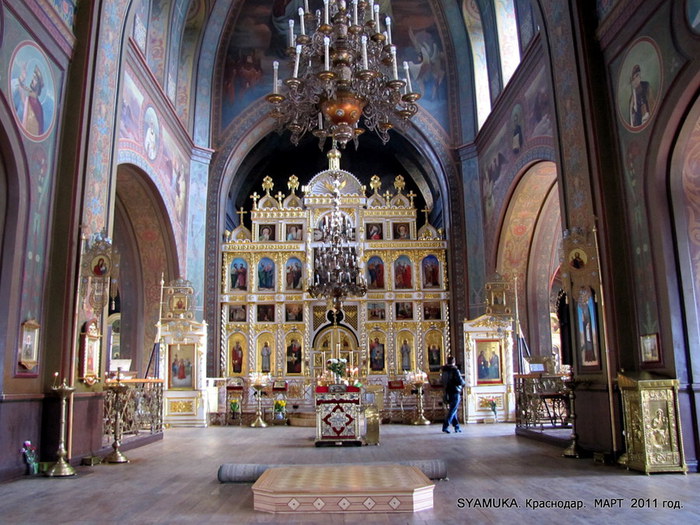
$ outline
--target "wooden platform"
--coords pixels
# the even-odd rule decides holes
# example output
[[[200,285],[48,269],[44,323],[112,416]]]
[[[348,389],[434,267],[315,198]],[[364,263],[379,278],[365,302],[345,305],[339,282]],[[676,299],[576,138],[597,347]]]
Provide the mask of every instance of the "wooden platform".
[[[432,508],[434,484],[416,467],[401,465],[317,465],[272,468],[265,471],[252,487],[255,510],[276,513],[381,513],[414,512]]]

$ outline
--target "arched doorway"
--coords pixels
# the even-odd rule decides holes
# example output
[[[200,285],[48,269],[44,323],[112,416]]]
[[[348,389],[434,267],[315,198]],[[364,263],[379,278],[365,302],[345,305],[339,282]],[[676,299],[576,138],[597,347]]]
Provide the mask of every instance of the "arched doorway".
[[[518,180],[510,196],[500,231],[496,260],[496,271],[505,278],[517,282],[518,306],[517,315],[524,335],[533,353],[541,355],[551,355],[553,346],[553,335],[552,314],[556,313],[557,275],[560,262],[561,220],[556,168],[553,162],[545,161],[531,165]]]
[[[121,255],[121,263],[119,283],[120,343],[120,359],[132,359],[131,369],[143,377],[150,358],[150,353],[158,334],[157,325],[160,315],[161,279],[166,283],[180,276],[172,228],[159,193],[145,173],[133,165],[119,165],[117,176],[114,229],[114,245]]]

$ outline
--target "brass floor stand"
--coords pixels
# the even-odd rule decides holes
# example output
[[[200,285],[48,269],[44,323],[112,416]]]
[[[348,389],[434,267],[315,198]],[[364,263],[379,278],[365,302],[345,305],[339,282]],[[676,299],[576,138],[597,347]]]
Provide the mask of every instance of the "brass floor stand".
[[[114,427],[113,431],[114,435],[114,440],[112,444],[113,451],[104,458],[107,463],[120,464],[128,463],[129,461],[127,457],[120,451],[121,429],[121,409],[122,395],[127,391],[128,386],[121,383],[118,376],[117,383],[114,385],[110,385],[108,388],[113,391],[115,396],[114,401]]]
[[[263,428],[268,426],[263,419],[262,414],[262,391],[265,385],[259,384],[253,384],[253,388],[256,390],[257,404],[256,413],[256,417],[254,421],[250,425],[251,427],[258,428]]]
[[[61,400],[60,417],[60,431],[59,444],[57,452],[58,460],[50,467],[46,470],[46,476],[51,477],[66,477],[76,475],[76,471],[66,460],[67,453],[65,446],[66,414],[66,401],[68,397],[76,388],[67,385],[64,379],[61,385],[52,387],[52,390],[57,393]]]
[[[428,425],[432,423],[425,417],[424,410],[424,404],[423,395],[424,383],[420,382],[413,385],[416,389],[417,403],[417,408],[418,412],[416,418],[411,424],[418,425]]]

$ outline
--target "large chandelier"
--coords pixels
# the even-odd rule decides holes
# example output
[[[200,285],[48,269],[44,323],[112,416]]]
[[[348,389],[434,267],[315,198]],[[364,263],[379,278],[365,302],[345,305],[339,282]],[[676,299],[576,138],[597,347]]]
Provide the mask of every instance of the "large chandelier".
[[[349,296],[364,296],[367,291],[367,285],[358,263],[357,251],[354,245],[355,231],[349,219],[340,210],[340,191],[345,184],[343,172],[339,170],[339,164],[340,152],[334,148],[327,154],[331,163],[330,180],[330,187],[333,197],[333,208],[330,215],[324,216],[320,228],[321,247],[316,248],[314,260],[314,276],[312,281],[306,289],[313,298],[326,298],[336,311],[340,311],[343,301]]]
[[[388,133],[394,122],[403,123],[415,115],[420,94],[413,91],[407,62],[403,62],[403,78],[399,78],[396,47],[392,42],[391,19],[380,14],[379,5],[372,0],[349,0],[349,4],[344,0],[324,0],[324,11],[310,12],[307,0],[299,11],[299,29],[295,31],[295,19],[289,19],[288,52],[294,73],[280,84],[277,60],[273,64],[273,92],[266,97],[273,106],[270,115],[276,119],[281,129],[288,129],[291,133],[291,142],[296,145],[308,130],[319,139],[321,147],[328,136],[344,147],[351,138],[357,144],[357,138],[364,130],[362,126],[377,133],[384,144],[390,139]]]

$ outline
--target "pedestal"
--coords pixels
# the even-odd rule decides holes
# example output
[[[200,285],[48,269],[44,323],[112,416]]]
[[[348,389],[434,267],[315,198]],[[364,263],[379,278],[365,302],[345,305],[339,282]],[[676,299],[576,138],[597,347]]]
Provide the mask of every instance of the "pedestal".
[[[658,377],[648,373],[640,373],[636,376],[617,374],[622,397],[626,446],[626,452],[618,461],[628,468],[638,470],[648,474],[654,472],[688,472],[684,459],[678,404],[678,380]]]

